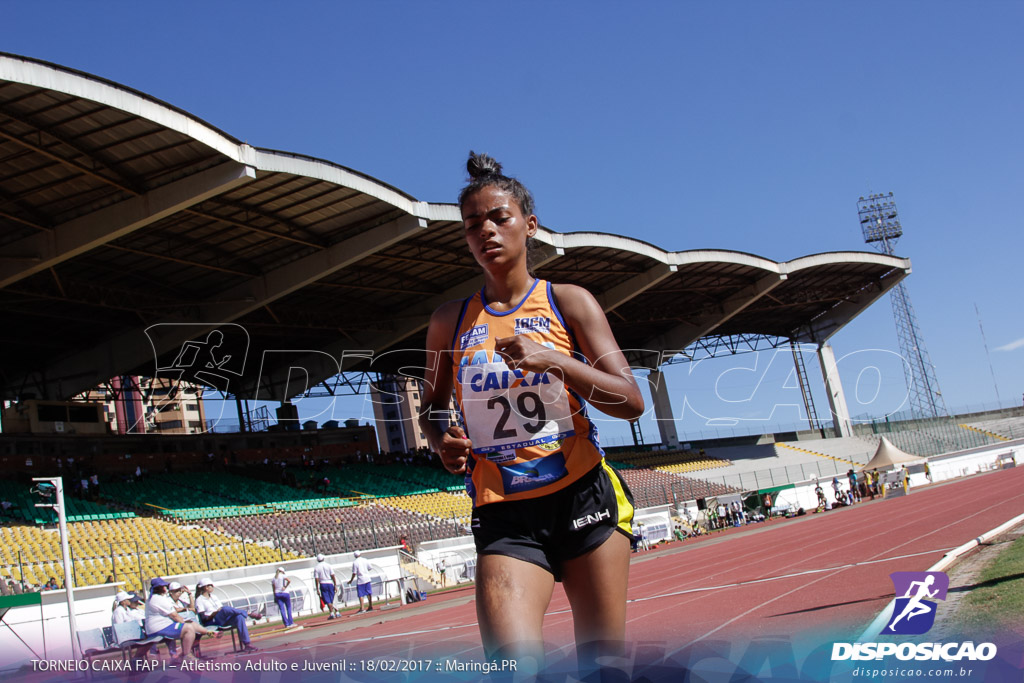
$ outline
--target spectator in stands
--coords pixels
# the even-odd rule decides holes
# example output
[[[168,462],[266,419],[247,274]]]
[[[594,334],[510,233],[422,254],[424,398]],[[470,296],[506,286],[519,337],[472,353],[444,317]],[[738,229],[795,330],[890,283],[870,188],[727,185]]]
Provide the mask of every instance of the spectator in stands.
[[[292,614],[292,609],[291,598],[287,588],[291,582],[286,576],[286,570],[279,566],[272,581],[272,587],[275,601],[282,618],[283,624],[287,629],[294,625]]]
[[[0,503],[0,512],[5,518],[11,515],[10,511],[14,505],[10,501],[5,498]]]
[[[49,590],[58,590],[59,586],[55,578],[51,576],[48,579],[46,583],[42,586],[42,590],[48,591]]]
[[[360,608],[357,613],[361,613],[372,611],[372,586],[370,573],[372,568],[369,562],[366,558],[361,557],[361,551],[357,549],[354,553],[355,558],[352,575],[348,582],[349,586],[356,580],[357,592]],[[363,605],[364,596],[367,600],[367,606],[364,610]]]
[[[202,578],[197,585],[196,591],[197,597],[195,603],[200,620],[205,625],[215,625],[220,627],[235,626],[238,632],[239,639],[243,645],[242,652],[249,653],[259,651],[251,643],[246,618],[251,618],[256,622],[263,616],[256,612],[246,612],[229,605],[225,605],[213,594],[214,584],[210,578]],[[190,645],[186,645],[186,650]]]
[[[181,661],[190,660],[195,661],[195,657],[191,653],[196,636],[210,634],[211,631],[194,622],[186,623],[179,614],[167,590],[169,584],[163,578],[157,577],[151,580],[151,592],[145,608],[145,630],[148,637],[159,636],[174,640],[180,639],[182,643],[182,650]]]
[[[332,567],[327,563],[323,554],[317,554],[317,563],[314,567],[313,573],[314,577],[322,604],[329,608],[330,613],[327,620],[334,619],[341,615],[334,603],[337,581]]]
[[[115,597],[115,604],[113,608],[111,620],[112,625],[135,620],[144,621],[144,613],[140,616],[137,610],[133,608],[132,595],[124,591],[119,591]]]

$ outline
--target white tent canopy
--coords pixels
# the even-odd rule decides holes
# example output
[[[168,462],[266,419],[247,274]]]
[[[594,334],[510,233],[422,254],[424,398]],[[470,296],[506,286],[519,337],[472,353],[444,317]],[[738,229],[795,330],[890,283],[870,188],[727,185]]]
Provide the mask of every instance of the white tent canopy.
[[[869,462],[860,468],[861,471],[876,469],[883,470],[889,469],[895,465],[923,461],[923,457],[911,455],[903,451],[894,445],[883,436],[881,438],[875,454]]]

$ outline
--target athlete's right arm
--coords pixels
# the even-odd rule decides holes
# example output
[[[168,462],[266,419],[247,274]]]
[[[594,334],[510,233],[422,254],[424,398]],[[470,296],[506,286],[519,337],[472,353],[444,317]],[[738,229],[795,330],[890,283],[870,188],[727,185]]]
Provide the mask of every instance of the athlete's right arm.
[[[462,302],[457,300],[448,302],[437,309],[432,316],[428,327],[423,399],[419,419],[420,426],[434,452],[438,454],[447,470],[456,474],[465,472],[467,460],[470,454],[471,444],[464,431],[458,425],[449,425],[449,404],[452,393],[452,359],[450,346],[461,309]]]

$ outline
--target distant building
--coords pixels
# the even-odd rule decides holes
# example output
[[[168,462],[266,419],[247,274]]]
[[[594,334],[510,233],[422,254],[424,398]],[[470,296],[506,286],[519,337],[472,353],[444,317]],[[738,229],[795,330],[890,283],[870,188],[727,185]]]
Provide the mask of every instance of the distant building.
[[[392,378],[382,377],[379,381],[371,383],[371,400],[373,401],[378,443],[382,453],[397,451],[408,451],[429,447],[425,434],[421,431],[418,421],[418,417],[422,403],[423,386],[421,381],[408,378]],[[453,411],[451,403],[448,410]]]
[[[82,396],[86,402],[101,403],[111,433],[147,433],[192,434],[206,431],[205,413],[202,400],[203,388],[183,383],[179,384],[163,378],[149,378],[135,375],[112,378],[107,385],[85,392]]]

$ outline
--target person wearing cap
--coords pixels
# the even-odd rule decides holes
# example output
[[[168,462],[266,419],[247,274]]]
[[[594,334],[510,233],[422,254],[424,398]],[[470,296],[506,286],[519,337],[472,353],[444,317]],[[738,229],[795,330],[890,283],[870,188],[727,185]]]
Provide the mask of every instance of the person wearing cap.
[[[172,581],[168,587],[168,593],[174,602],[177,610],[183,617],[187,621],[195,621],[193,616],[196,612],[194,597],[187,587],[176,581]]]
[[[327,563],[323,554],[317,554],[317,563],[314,567],[313,573],[315,582],[318,587],[321,601],[331,610],[327,620],[336,619],[339,615],[339,611],[334,604],[337,581],[332,567]]]
[[[134,619],[145,622],[145,601],[139,594],[132,592],[129,597],[129,607]]]
[[[157,577],[150,580],[151,592],[145,608],[145,629],[147,637],[160,636],[170,639],[180,639],[182,643],[181,661],[196,660],[191,650],[197,635],[206,635],[213,632],[194,622],[186,622],[176,609],[174,601],[168,593],[168,583],[163,578]]]
[[[271,582],[274,595],[274,599],[282,618],[283,624],[286,628],[291,628],[294,624],[292,613],[291,597],[287,589],[291,582],[286,576],[286,572],[283,567],[279,567],[276,572],[274,577]]]
[[[370,572],[372,568],[369,562],[366,558],[361,557],[361,551],[357,549],[354,553],[355,559],[353,563],[353,571],[352,576],[348,582],[350,586],[355,579],[357,587],[357,595],[359,600],[360,608],[357,613],[361,613],[372,611],[372,586]],[[364,597],[368,600],[368,606],[364,609],[363,605]]]
[[[144,614],[140,616],[137,610],[133,609],[132,604],[132,595],[124,591],[119,591],[115,597],[115,603],[112,614],[111,621],[112,625],[135,620],[144,620]]]
[[[262,619],[262,615],[256,612],[246,612],[229,605],[225,605],[213,594],[214,584],[210,578],[204,577],[198,582],[196,591],[197,595],[195,602],[198,615],[202,624],[207,625],[211,624],[222,627],[233,626],[237,629],[240,641],[243,645],[241,652],[248,653],[259,651],[251,645],[246,618],[250,617],[256,620]]]

